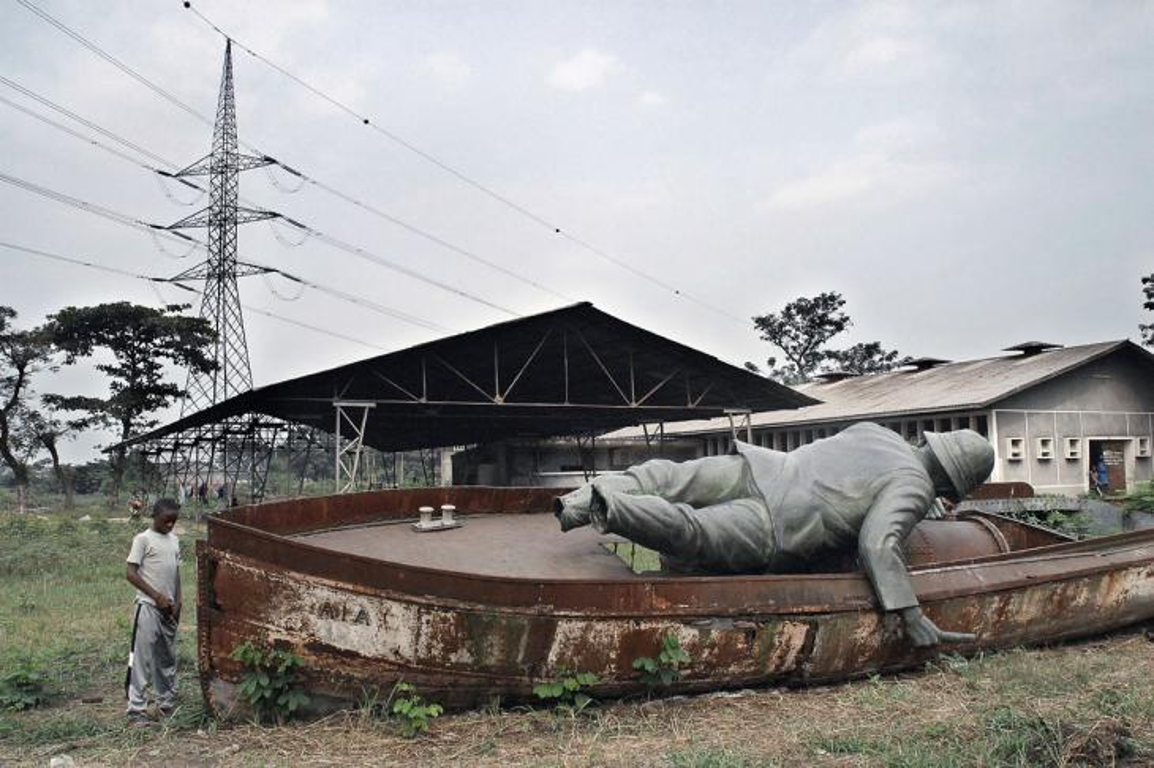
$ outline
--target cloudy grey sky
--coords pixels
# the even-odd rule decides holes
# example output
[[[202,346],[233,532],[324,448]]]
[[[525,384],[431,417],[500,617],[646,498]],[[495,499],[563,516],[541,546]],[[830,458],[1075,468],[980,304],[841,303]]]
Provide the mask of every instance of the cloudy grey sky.
[[[840,342],[878,340],[905,353],[959,359],[982,356],[1028,338],[1071,344],[1135,336],[1142,318],[1139,277],[1154,271],[1154,140],[1154,3],[396,2],[197,2],[194,6],[239,41],[453,168],[669,288],[637,276],[481,192],[327,103],[243,51],[234,51],[238,120],[242,140],[358,200],[526,278],[518,281],[310,186],[290,195],[293,178],[254,170],[241,177],[243,197],[516,313],[529,314],[583,299],[637,324],[737,363],[773,353],[742,320],[821,290],[840,290],[857,325]],[[209,152],[211,131],[13,0],[0,0],[0,73],[10,80],[180,166]],[[215,111],[224,41],[177,0],[28,0],[206,115]],[[247,325],[254,377],[259,385],[434,338],[437,334],[319,294],[273,279],[249,278],[241,289],[246,304],[368,342],[368,347],[250,313]],[[196,209],[174,204],[148,172],[0,103],[0,172],[149,222],[170,223]],[[465,331],[510,316],[312,240],[292,249],[295,233],[260,223],[241,228],[240,258],[266,263],[452,329]],[[0,240],[144,274],[174,275],[201,257],[171,258],[143,233],[0,183]],[[15,307],[29,326],[60,307],[126,299],[144,303],[185,300],[182,292],[1,249],[0,303]],[[99,379],[84,369],[40,379],[39,390],[98,389]],[[0,97],[93,135],[5,84]],[[176,185],[169,194],[187,202],[195,193]]]

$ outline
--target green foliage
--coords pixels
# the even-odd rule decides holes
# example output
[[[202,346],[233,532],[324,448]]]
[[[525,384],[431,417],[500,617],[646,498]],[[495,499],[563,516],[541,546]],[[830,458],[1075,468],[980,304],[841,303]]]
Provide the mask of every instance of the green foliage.
[[[852,320],[842,309],[847,302],[839,292],[824,292],[812,297],[800,297],[785,305],[779,313],[770,313],[752,318],[761,338],[782,351],[786,362],[779,366],[775,356],[767,360],[769,377],[789,385],[805,383],[819,370],[842,371],[855,374],[868,374],[884,372],[904,364],[908,359],[895,350],[885,350],[879,341],[857,343],[843,350],[829,350],[825,348],[830,339],[852,326]],[[747,362],[746,368],[755,373],[762,373],[757,366]]]
[[[560,668],[558,677],[550,681],[540,683],[533,688],[533,692],[539,699],[554,702],[557,709],[575,715],[580,714],[596,701],[584,689],[596,684],[599,680],[594,674],[587,672],[575,672]]]
[[[400,721],[401,733],[405,738],[411,738],[428,731],[431,721],[442,714],[443,708],[437,703],[427,702],[417,692],[415,686],[400,681],[393,689],[391,713]]]
[[[40,707],[49,700],[47,677],[44,673],[36,669],[27,662],[19,664],[0,678],[0,709],[19,711]]]
[[[188,305],[170,305],[159,309],[122,302],[86,307],[67,307],[50,316],[46,331],[51,341],[64,355],[67,365],[103,352],[111,353],[111,360],[96,364],[95,368],[109,377],[109,397],[47,395],[42,399],[51,409],[80,412],[83,416],[70,422],[72,429],[99,426],[116,427],[120,441],[147,430],[158,422],[150,416],[184,394],[179,385],[165,380],[165,364],[170,364],[205,374],[217,367],[211,356],[211,346],[216,336],[208,320],[181,315]],[[112,452],[112,491],[115,497],[126,468],[126,448],[118,448]]]
[[[298,685],[297,670],[303,665],[303,659],[290,651],[259,645],[247,641],[233,650],[230,657],[243,665],[245,670],[239,690],[252,707],[258,720],[265,721],[270,715],[279,725],[294,715],[300,707],[308,703],[309,698]]]
[[[1137,511],[1154,513],[1154,482],[1150,481],[1138,484],[1133,492],[1126,496],[1125,501],[1125,509],[1129,511]]]
[[[657,658],[641,657],[634,659],[633,668],[639,670],[641,681],[651,688],[661,687],[667,687],[679,681],[681,677],[680,666],[691,662],[690,656],[683,650],[677,637],[672,634],[666,634],[662,639],[662,648]]]

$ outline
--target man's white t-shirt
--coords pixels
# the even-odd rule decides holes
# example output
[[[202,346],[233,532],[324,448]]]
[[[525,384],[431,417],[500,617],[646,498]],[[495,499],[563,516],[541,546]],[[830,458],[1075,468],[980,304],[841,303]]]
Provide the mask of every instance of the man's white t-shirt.
[[[138,565],[138,574],[158,592],[165,595],[171,600],[175,600],[179,574],[180,550],[178,538],[174,533],[163,534],[150,528],[134,536],[127,562]],[[155,605],[153,599],[137,589],[136,601]]]

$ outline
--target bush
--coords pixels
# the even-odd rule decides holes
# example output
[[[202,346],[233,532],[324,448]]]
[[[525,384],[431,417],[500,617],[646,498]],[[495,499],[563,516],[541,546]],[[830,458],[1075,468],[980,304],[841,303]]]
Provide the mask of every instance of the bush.
[[[234,649],[230,656],[246,667],[239,691],[252,708],[258,721],[265,721],[270,715],[278,725],[293,716],[300,707],[308,703],[309,698],[298,685],[297,670],[303,665],[303,659],[292,652],[254,644],[249,640]]]
[[[639,670],[642,682],[652,689],[659,686],[668,686],[680,680],[681,676],[680,668],[681,664],[688,664],[691,660],[688,654],[683,650],[677,637],[671,634],[665,634],[662,639],[662,648],[656,659],[649,657],[640,657],[633,660],[633,668]]]
[[[0,677],[0,709],[19,711],[40,707],[47,703],[49,697],[47,685],[47,676],[27,662],[16,664],[16,668]]]
[[[428,731],[431,721],[442,714],[443,708],[439,704],[425,701],[417,692],[415,686],[400,681],[393,689],[393,695],[392,714],[399,720],[401,727],[401,734],[406,738],[412,738],[419,734]]]
[[[595,701],[584,689],[597,683],[598,679],[594,674],[586,672],[572,672],[561,668],[558,678],[535,685],[532,691],[539,699],[553,701],[557,709],[572,714],[580,714]]]

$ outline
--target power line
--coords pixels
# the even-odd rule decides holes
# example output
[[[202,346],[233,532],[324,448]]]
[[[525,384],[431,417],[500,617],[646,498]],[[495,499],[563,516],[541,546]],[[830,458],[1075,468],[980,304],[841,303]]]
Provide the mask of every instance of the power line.
[[[671,284],[634,266],[627,261],[614,256],[560,227],[557,223],[504,195],[381,125],[254,50],[226,32],[196,8],[187,0],[183,5],[212,29],[264,64],[349,116],[446,173],[575,245],[661,288],[748,327],[750,323],[749,318],[742,318],[683,291]]]
[[[249,142],[239,141],[241,145],[250,151],[264,156],[286,170],[312,185],[431,242],[502,273],[507,276],[569,302],[574,299],[469,250],[454,244],[415,225],[410,224],[312,177],[267,155]],[[214,120],[181,100],[170,91],[150,80],[57,19],[27,0],[16,0],[22,5],[96,55],[103,59],[166,100],[210,126],[214,124]],[[59,108],[51,102],[5,79],[4,82],[53,108]],[[112,133],[87,122],[69,112],[63,112],[111,138]],[[174,169],[175,165],[144,150],[146,155],[154,158]],[[510,315],[518,314],[502,309]]]
[[[177,166],[164,158],[133,142],[106,129],[86,118],[60,105],[0,74],[0,83],[51,109],[128,148],[163,165],[168,166],[168,170],[175,170]]]
[[[169,279],[140,274],[90,261],[65,256],[0,240],[0,246],[32,255],[63,263],[80,266],[107,273],[147,281],[151,284],[168,283]],[[382,350],[386,348],[353,337],[247,305],[243,305],[245,309],[270,318],[302,328],[367,347]],[[177,283],[173,285],[179,289],[198,294],[203,293],[193,287]]]
[[[210,126],[214,125],[214,120],[204,115],[182,101],[172,93],[153,83],[119,60],[32,3],[27,0],[16,0],[30,11],[101,58],[110,63],[158,95],[194,117]]]
[[[229,35],[188,2],[183,4],[213,30],[236,44],[252,56],[320,98],[445,172],[579,247],[676,296],[749,327],[750,321],[703,300],[606,252],[526,207],[501,194],[422,149],[395,133],[378,125],[365,116],[258,53]],[[156,84],[27,0],[16,1],[50,24],[158,95],[208,125],[213,125],[213,120],[181,100],[169,91]],[[240,142],[251,151],[258,151],[251,144]]]
[[[175,236],[202,250],[206,245],[195,238],[179,233],[156,232],[153,226],[124,214],[64,194],[0,172],[0,181],[89,213],[99,215],[114,222],[159,236]],[[249,265],[270,272],[274,272],[288,279],[357,305],[429,330],[448,333],[452,331],[434,322],[426,320],[344,291],[301,278],[279,269],[255,264]]]
[[[98,215],[120,224],[138,229],[158,237],[178,238],[196,249],[205,250],[207,246],[200,240],[176,231],[157,226],[84,200],[0,172],[0,181],[81,210]],[[515,317],[519,315],[513,311],[469,292],[418,272],[386,258],[341,240],[287,217],[279,217],[287,223],[333,247],[451,293]],[[424,327],[437,330],[447,330],[428,321],[418,321]],[[364,307],[374,304],[365,300]],[[397,312],[394,317],[405,314]]]

